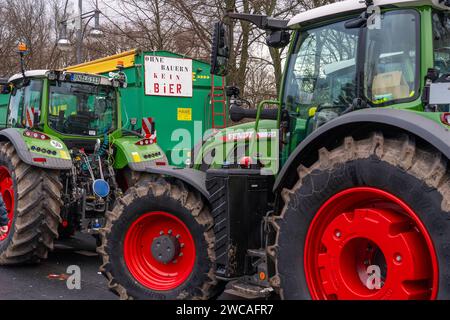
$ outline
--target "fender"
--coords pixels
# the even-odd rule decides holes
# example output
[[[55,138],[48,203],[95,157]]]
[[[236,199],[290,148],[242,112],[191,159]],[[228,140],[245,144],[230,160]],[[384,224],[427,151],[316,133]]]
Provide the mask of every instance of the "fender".
[[[418,112],[393,109],[387,109],[376,108],[372,109],[366,109],[353,112],[335,119],[326,124],[311,134],[297,146],[295,150],[290,156],[278,175],[273,190],[276,192],[281,188],[288,184],[289,178],[296,177],[296,170],[299,165],[318,150],[338,138],[351,134],[353,130],[359,129],[363,126],[367,127],[367,130],[381,130],[382,128],[390,130],[400,130],[414,135],[427,142],[442,153],[448,159],[450,159],[450,136],[449,131],[450,127],[446,128],[444,125],[425,117]],[[440,114],[436,113],[436,119],[439,119]]]
[[[0,141],[8,141],[12,143],[18,155],[23,162],[29,165],[46,169],[65,170],[70,170],[72,167],[72,162],[69,151],[63,143],[58,139],[50,136],[50,140],[43,140],[26,138],[29,139],[28,145],[23,134],[24,130],[20,129],[8,128],[0,131]],[[51,150],[55,152],[55,155],[50,155],[40,152],[30,150],[30,144],[33,145],[34,139],[36,145],[38,145],[42,148],[46,148],[46,150]],[[32,160],[37,158],[41,159],[45,158],[45,162]],[[57,144],[58,148],[51,144],[52,142]]]
[[[189,168],[179,168],[172,166],[163,166],[159,167],[151,167],[145,171],[154,174],[158,174],[170,177],[176,178],[184,182],[200,192],[206,199],[210,198],[209,192],[207,191],[206,184],[206,173],[201,171]]]
[[[116,159],[114,165],[114,169],[122,169],[128,166],[131,170],[143,172],[147,169],[157,165],[160,161],[160,165],[168,165],[168,160],[164,152],[157,144],[141,145],[136,144],[141,140],[137,137],[128,137],[128,136],[112,140],[117,150]]]

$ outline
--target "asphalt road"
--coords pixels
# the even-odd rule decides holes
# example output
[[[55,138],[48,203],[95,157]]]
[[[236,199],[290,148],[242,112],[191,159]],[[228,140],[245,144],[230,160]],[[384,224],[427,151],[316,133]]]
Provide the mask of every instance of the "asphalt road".
[[[84,235],[77,235],[76,237],[67,240],[59,241],[55,244],[55,250],[49,254],[49,258],[38,265],[31,266],[11,267],[0,266],[0,300],[118,300],[117,296],[107,289],[107,281],[98,271],[101,261],[100,256],[95,252],[96,245],[93,237]],[[81,277],[81,289],[77,289],[69,290],[67,286],[67,272],[68,266],[76,265],[80,267]],[[218,298],[221,300],[229,300],[236,299],[236,297],[225,294]]]
[[[106,279],[98,272],[98,268],[101,262],[100,258],[95,251],[95,240],[89,236],[78,236],[71,239],[59,242],[55,245],[55,249],[49,256],[47,260],[38,265],[32,266],[10,267],[0,266],[0,299],[5,300],[5,299],[54,300],[89,300],[93,299],[100,300],[104,300],[117,299],[117,296],[108,290]],[[81,275],[81,290],[76,289],[69,290],[67,286],[67,268],[72,265],[76,265],[80,267]]]

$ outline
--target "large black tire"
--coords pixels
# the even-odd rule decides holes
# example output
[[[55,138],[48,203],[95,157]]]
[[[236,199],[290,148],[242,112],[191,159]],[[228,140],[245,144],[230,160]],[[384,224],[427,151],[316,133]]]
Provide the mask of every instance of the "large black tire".
[[[183,183],[177,181],[172,183],[160,178],[154,181],[146,181],[130,188],[123,197],[119,199],[113,211],[108,213],[106,227],[101,231],[102,239],[102,245],[98,250],[104,260],[101,270],[108,280],[110,289],[124,299],[150,299],[154,300],[167,299],[208,299],[215,295],[217,284],[215,276],[215,265],[213,220],[207,207],[198,193],[188,190]],[[128,268],[124,256],[125,239],[128,231],[136,220],[149,213],[160,211],[167,212],[183,222],[188,229],[195,243],[196,256],[193,269],[188,278],[176,288],[164,291],[153,290],[137,281]]]
[[[403,201],[414,211],[431,238],[437,260],[438,276],[434,273],[438,286],[433,287],[437,292],[434,297],[423,292],[414,298],[427,298],[450,299],[450,257],[448,249],[450,245],[450,177],[447,161],[440,152],[430,147],[423,141],[416,143],[414,138],[406,134],[386,138],[380,133],[374,133],[371,137],[357,141],[348,136],[341,145],[330,151],[324,148],[318,151],[319,160],[308,168],[302,165],[298,169],[299,180],[291,190],[284,189],[282,194],[285,205],[280,215],[274,218],[273,226],[276,231],[275,244],[267,249],[275,261],[276,275],[271,279],[274,286],[278,287],[281,297],[285,299],[316,299],[309,286],[310,275],[306,270],[311,261],[305,261],[306,242],[311,225],[325,203],[329,203],[333,197],[350,189],[362,187],[376,188],[388,192]],[[341,233],[335,233],[336,237],[341,237]],[[418,230],[413,229],[415,235]],[[414,249],[420,250],[419,246]]]
[[[149,173],[131,170],[130,168],[126,168],[123,172],[123,175],[127,189],[137,185],[140,183],[153,180],[155,179],[155,175]],[[124,192],[126,191],[125,189]]]
[[[58,237],[58,227],[61,221],[60,216],[62,184],[59,180],[59,172],[30,166],[21,161],[13,145],[9,142],[0,142],[0,165],[7,168],[12,179],[14,192],[14,215],[11,227],[7,237],[0,244],[0,265],[12,265],[28,263],[35,263],[47,257],[48,252],[53,249],[53,240]]]

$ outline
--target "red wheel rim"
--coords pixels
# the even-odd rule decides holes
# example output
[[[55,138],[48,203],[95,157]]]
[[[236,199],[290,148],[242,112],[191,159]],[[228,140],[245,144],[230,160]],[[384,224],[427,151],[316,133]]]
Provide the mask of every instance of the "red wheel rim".
[[[420,219],[407,204],[392,194],[375,188],[363,187],[345,190],[331,197],[318,211],[308,231],[305,246],[304,266],[308,287],[313,299],[341,299],[345,300],[362,299],[392,299],[396,300],[413,299],[435,299],[438,291],[438,263],[432,240]]]
[[[0,191],[2,195],[8,214],[9,223],[8,224],[8,232],[0,236],[0,241],[5,240],[8,236],[12,226],[14,215],[14,185],[9,170],[4,166],[0,166]]]
[[[185,224],[178,218],[166,212],[152,212],[143,215],[133,223],[127,232],[125,237],[124,248],[124,258],[128,269],[135,279],[142,285],[152,290],[159,291],[166,291],[176,288],[186,281],[192,272],[194,266],[196,255],[195,243],[189,230]],[[163,263],[157,260],[152,251],[152,247],[159,238],[170,236],[177,245],[177,251],[175,256],[169,262]]]

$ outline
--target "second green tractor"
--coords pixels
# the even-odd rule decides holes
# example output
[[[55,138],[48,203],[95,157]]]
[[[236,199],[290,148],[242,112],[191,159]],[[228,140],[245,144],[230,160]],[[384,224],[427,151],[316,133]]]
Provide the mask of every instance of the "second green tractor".
[[[122,127],[120,87],[127,86],[120,72],[110,78],[94,75],[56,70],[23,71],[4,84],[2,92],[10,95],[7,117],[7,127],[0,131],[0,190],[8,211],[9,231],[0,238],[0,264],[7,265],[34,263],[46,258],[48,253],[53,247],[55,238],[69,237],[77,231],[91,234],[99,240],[99,230],[105,225],[106,217],[115,202],[128,188],[150,177],[145,171],[151,166],[166,165],[168,161],[161,149],[152,141],[152,137]]]

